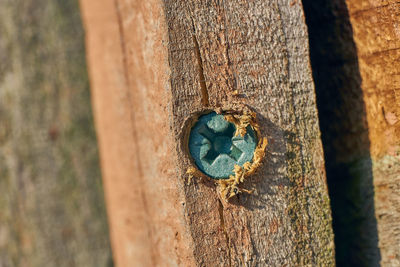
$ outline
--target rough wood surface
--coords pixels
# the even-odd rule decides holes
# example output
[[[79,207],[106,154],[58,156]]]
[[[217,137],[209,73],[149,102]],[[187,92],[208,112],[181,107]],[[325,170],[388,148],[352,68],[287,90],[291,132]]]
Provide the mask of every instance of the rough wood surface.
[[[400,86],[400,77],[399,73],[400,65],[400,3],[394,0],[380,1],[368,1],[347,0],[351,23],[354,31],[354,36],[359,62],[359,67],[362,80],[361,87],[363,91],[369,132],[375,194],[375,211],[378,228],[379,246],[382,258],[381,262],[382,266],[400,266],[400,260]]]
[[[96,141],[91,113],[90,99],[84,52],[84,39],[77,1],[17,0],[0,0],[0,267],[23,266],[97,266],[108,266],[112,265],[97,149]]]
[[[325,181],[324,165],[315,104],[314,89],[309,65],[307,33],[300,1],[191,1],[81,0],[87,32],[87,45],[95,111],[111,226],[112,242],[117,265],[138,264],[196,266],[275,266],[334,265],[334,252],[329,203]],[[241,109],[245,106],[256,112],[263,133],[269,140],[267,155],[259,172],[245,183],[246,188],[256,190],[253,195],[242,195],[225,204],[218,198],[214,183],[197,180],[188,186],[185,173],[190,163],[181,139],[188,119],[195,113],[210,109],[225,108]]]

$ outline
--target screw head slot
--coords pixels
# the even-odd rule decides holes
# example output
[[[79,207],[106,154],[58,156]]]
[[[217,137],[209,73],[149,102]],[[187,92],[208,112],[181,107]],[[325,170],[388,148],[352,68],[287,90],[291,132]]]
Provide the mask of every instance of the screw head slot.
[[[236,128],[234,124],[225,120],[224,116],[214,112],[200,116],[192,128],[189,137],[189,151],[198,169],[210,177],[216,179],[228,179],[230,175],[234,175],[234,165],[243,166],[244,163],[252,161],[257,144],[257,138],[255,133],[251,126],[246,127],[246,134],[243,136],[235,136]]]

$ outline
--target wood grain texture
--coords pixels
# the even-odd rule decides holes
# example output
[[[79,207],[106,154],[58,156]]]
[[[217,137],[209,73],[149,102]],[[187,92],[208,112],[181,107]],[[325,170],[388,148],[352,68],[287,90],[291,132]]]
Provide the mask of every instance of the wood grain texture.
[[[96,118],[112,233],[113,247],[117,265],[123,266],[127,263],[192,266],[243,266],[284,265],[293,266],[316,265],[332,266],[334,252],[329,203],[315,102],[314,89],[309,66],[307,32],[300,2],[286,1],[165,1],[105,0],[81,0],[88,36],[88,49]],[[212,109],[241,109],[246,107],[256,112],[262,132],[269,140],[266,157],[258,173],[245,182],[245,187],[256,191],[251,195],[241,195],[228,203],[220,202],[213,182],[197,180],[188,186],[185,173],[190,164],[182,138],[188,121],[194,113]]]
[[[186,207],[190,215],[192,233],[195,244],[195,256],[198,262],[207,264],[218,258],[222,265],[266,264],[271,265],[321,263],[329,263],[332,256],[329,207],[326,196],[322,158],[311,76],[308,59],[307,35],[300,5],[290,6],[289,2],[279,2],[263,3],[259,1],[241,3],[204,1],[165,1],[169,36],[171,75],[171,87],[174,99],[180,99],[172,107],[175,134],[179,137],[184,120],[194,112],[208,108],[201,105],[199,90],[199,75],[195,64],[196,60],[192,35],[199,44],[211,109],[237,107],[244,103],[256,111],[263,131],[270,141],[264,166],[248,185],[255,188],[257,193],[253,196],[243,196],[234,203],[221,207],[214,188],[201,185],[185,187],[187,201]],[[181,170],[188,168],[187,157],[178,146],[178,157],[184,159]],[[241,97],[233,96],[234,89],[238,91]],[[210,246],[221,250],[208,251]],[[203,205],[198,204],[199,199],[204,201]]]
[[[176,175],[176,158],[172,136],[170,132],[168,107],[171,103],[168,75],[168,60],[167,51],[162,41],[166,39],[162,9],[159,1],[131,1],[121,2],[105,0],[82,0],[81,4],[87,35],[87,47],[95,116],[110,225],[111,238],[115,263],[119,266],[194,266],[190,233],[185,229],[184,200],[179,192],[179,180]]]
[[[91,111],[89,84],[86,69],[84,50],[84,35],[77,1],[17,0],[0,0],[0,215],[0,267],[23,266],[39,267],[44,266],[110,266],[112,263],[97,147]]]
[[[400,133],[400,77],[399,73],[400,65],[400,3],[396,1],[351,1],[346,1],[349,10],[351,23],[354,30],[354,39],[356,44],[363,90],[368,124],[371,156],[373,165],[373,174],[374,180],[376,216],[378,224],[379,247],[381,251],[382,258],[381,262],[382,266],[400,266]]]

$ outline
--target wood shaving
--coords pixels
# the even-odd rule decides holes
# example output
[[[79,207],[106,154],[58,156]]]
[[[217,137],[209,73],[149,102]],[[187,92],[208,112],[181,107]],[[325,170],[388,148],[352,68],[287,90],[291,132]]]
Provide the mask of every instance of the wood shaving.
[[[241,115],[235,114],[229,114],[224,116],[225,119],[230,122],[234,124],[236,127],[235,137],[238,136],[243,136],[245,135],[247,131],[246,128],[251,124],[255,117],[255,113],[251,113],[249,114],[245,114]]]
[[[207,176],[199,170],[196,168],[192,166],[187,169],[186,174],[188,174],[188,180],[187,184],[189,185],[191,182],[194,176],[195,177],[202,178],[206,178]]]

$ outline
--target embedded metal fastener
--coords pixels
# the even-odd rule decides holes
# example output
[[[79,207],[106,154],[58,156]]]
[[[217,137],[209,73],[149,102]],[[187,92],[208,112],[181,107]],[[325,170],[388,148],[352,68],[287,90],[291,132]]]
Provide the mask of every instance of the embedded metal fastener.
[[[191,130],[189,140],[189,150],[194,162],[200,171],[214,179],[228,179],[230,175],[234,175],[234,169],[235,165],[242,166],[247,162],[252,161],[257,144],[257,138],[255,133],[251,126],[247,126],[245,136],[235,135],[236,127],[233,123],[226,120],[223,115],[213,112],[208,114],[201,116]]]

